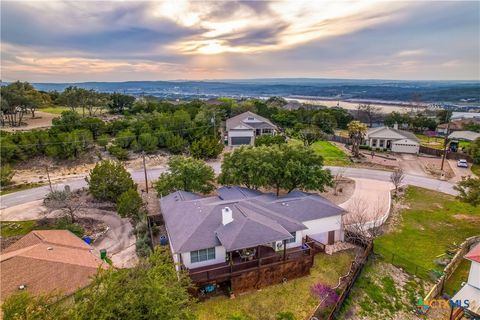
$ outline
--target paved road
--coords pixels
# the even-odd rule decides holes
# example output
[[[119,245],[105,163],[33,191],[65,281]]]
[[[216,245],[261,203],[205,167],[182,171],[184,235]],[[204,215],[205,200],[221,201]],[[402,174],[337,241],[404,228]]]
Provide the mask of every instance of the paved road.
[[[0,208],[2,209],[41,199],[49,192],[49,186],[43,186],[5,195],[0,197]],[[426,177],[411,175],[405,175],[404,183],[449,194],[456,195],[457,193],[453,188],[454,184],[446,181],[442,181]],[[386,171],[356,168],[332,167],[327,167],[334,173],[342,170],[344,177],[369,179],[383,181],[390,181],[390,176],[391,172]],[[61,190],[65,185],[69,185],[72,190],[81,188],[87,186],[85,179],[76,179],[53,185],[57,190]],[[151,181],[157,179],[161,173],[168,171],[166,167],[157,167],[148,170],[148,177]],[[131,171],[132,177],[135,181],[141,185],[144,181],[144,175],[143,171]],[[217,174],[220,172],[220,162],[208,162]]]

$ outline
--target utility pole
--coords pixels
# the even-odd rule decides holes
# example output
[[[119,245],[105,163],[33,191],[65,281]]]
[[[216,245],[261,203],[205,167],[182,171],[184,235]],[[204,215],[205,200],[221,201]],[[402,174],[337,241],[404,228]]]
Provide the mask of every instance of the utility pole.
[[[213,116],[211,120],[211,121],[213,125],[213,135],[215,139],[216,137],[216,123],[215,119],[216,113],[214,110],[213,115]]]
[[[445,135],[444,144],[444,150],[442,158],[441,167],[441,171],[443,172],[445,157],[446,159],[447,147],[448,143],[448,139],[450,123],[450,119],[448,119],[446,131]],[[447,110],[447,115],[446,117],[448,118],[448,112]]]
[[[146,167],[145,154],[146,153],[142,152],[143,164],[144,172],[145,182],[146,192],[148,195],[148,181]]]
[[[46,171],[49,184],[50,190],[50,192],[53,192],[53,190],[50,177],[49,172],[48,165],[46,165]]]

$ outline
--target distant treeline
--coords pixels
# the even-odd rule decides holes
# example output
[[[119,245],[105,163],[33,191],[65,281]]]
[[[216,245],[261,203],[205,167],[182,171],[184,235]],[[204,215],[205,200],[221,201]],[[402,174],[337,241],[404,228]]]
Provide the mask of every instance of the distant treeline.
[[[480,104],[480,82],[476,81],[399,81],[377,80],[344,80],[322,79],[265,79],[263,80],[212,81],[138,81],[114,83],[110,82],[89,82],[78,84],[78,86],[87,89],[92,89],[102,92],[125,92],[137,95],[153,95],[163,98],[167,97],[176,98],[214,95],[219,96],[248,96],[252,97],[269,96],[285,96],[296,95],[300,96],[333,97],[340,96],[344,98],[410,102],[415,101],[426,103],[462,103],[466,99],[475,104]],[[40,84],[34,84],[38,89],[48,91],[53,90],[62,91],[70,84]]]

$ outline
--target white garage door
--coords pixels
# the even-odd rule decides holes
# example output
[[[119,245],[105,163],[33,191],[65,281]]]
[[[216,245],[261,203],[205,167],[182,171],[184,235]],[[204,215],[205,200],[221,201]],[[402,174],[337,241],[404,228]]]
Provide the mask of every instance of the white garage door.
[[[394,143],[392,146],[392,150],[393,152],[404,153],[415,153],[415,154],[419,152],[419,146],[414,144],[406,144]]]

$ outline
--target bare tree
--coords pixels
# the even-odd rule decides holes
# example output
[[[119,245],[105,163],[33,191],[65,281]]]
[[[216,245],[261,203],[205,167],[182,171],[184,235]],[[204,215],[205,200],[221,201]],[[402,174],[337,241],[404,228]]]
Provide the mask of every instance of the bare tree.
[[[341,168],[335,173],[335,174],[332,180],[333,185],[334,195],[337,196],[338,194],[338,188],[341,182],[343,181],[344,177],[345,169]]]
[[[362,104],[358,105],[357,109],[359,114],[361,112],[365,114],[368,120],[369,126],[370,127],[372,127],[374,118],[381,112],[381,108],[370,104],[371,103],[366,103],[368,104]]]
[[[348,208],[348,212],[342,216],[342,224],[346,234],[354,243],[358,243],[366,245],[376,237],[380,235],[382,231],[381,227],[385,221],[384,216],[385,213],[379,201],[371,207],[365,199],[357,198],[353,198]]]
[[[70,192],[70,191],[67,185],[63,191],[55,190],[51,192],[45,197],[44,201],[44,205],[48,208],[55,210],[61,210],[64,215],[67,216],[71,223],[75,223],[79,214],[83,211],[84,204],[79,198]]]
[[[395,193],[396,195],[399,187],[402,183],[405,177],[403,170],[400,168],[398,168],[391,174],[390,179],[393,184],[394,184],[395,188]]]

